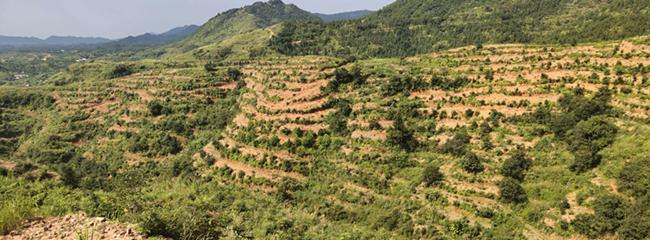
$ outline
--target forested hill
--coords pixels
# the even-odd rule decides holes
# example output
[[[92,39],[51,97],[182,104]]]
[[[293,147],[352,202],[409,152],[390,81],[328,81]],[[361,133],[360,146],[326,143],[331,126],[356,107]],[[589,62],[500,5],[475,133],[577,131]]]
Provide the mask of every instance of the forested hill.
[[[282,53],[293,55],[322,54],[329,55],[341,55],[354,54],[362,56],[403,56],[429,52],[434,50],[483,43],[554,43],[567,44],[618,39],[650,33],[650,25],[641,23],[650,22],[650,0],[618,0],[610,1],[588,0],[541,0],[537,1],[525,0],[504,1],[494,0],[399,0],[380,11],[365,18],[352,21],[328,23],[316,22],[294,22],[286,23],[283,31],[276,35],[271,44],[272,48]]]
[[[266,2],[258,2],[251,5],[236,9],[229,10],[218,15],[211,19],[205,24],[193,35],[173,47],[186,51],[191,50],[197,47],[219,42],[230,37],[257,29],[267,27],[284,21],[293,20],[311,20],[316,21],[320,19],[309,12],[303,10],[292,4],[285,4],[280,0],[273,0]]]
[[[373,13],[373,11],[365,10],[359,10],[357,11],[343,12],[341,13],[331,14],[313,13],[317,16],[323,21],[326,22],[333,22],[338,21],[351,20],[361,18]]]

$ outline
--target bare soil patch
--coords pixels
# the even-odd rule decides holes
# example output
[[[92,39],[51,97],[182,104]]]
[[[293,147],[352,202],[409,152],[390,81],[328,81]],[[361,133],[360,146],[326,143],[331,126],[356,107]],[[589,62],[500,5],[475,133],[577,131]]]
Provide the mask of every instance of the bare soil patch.
[[[570,207],[562,217],[565,221],[569,222],[575,219],[576,215],[581,214],[593,214],[595,210],[586,207],[580,206],[577,201],[577,192],[572,192],[566,195],[566,197],[569,203]]]

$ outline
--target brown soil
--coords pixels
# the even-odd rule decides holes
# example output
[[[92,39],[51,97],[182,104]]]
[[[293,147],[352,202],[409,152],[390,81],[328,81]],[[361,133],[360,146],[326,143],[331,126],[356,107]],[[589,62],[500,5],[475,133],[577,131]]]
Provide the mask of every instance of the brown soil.
[[[386,134],[384,131],[372,130],[367,131],[359,130],[355,130],[351,135],[352,138],[370,139],[373,140],[385,140],[386,138]]]
[[[566,211],[566,214],[562,216],[562,219],[569,222],[575,219],[576,215],[581,214],[593,214],[595,210],[586,207],[580,206],[577,202],[577,192],[572,192],[566,195],[566,197],[569,203],[570,207],[571,208]]]
[[[16,167],[16,163],[7,161],[0,160],[0,168],[3,168],[7,170],[12,170]]]
[[[599,176],[601,175],[599,173],[598,176],[592,179],[591,182],[593,184],[597,186],[600,186],[605,187],[610,191],[616,193],[618,192],[618,185],[616,179],[610,179],[603,176]]]
[[[137,90],[136,93],[141,99],[142,101],[147,102],[153,101],[155,98],[155,97],[151,95],[148,91],[144,89],[139,89],[141,90]]]
[[[219,86],[219,89],[230,91],[234,90],[236,88],[237,84],[237,82],[232,82]]]

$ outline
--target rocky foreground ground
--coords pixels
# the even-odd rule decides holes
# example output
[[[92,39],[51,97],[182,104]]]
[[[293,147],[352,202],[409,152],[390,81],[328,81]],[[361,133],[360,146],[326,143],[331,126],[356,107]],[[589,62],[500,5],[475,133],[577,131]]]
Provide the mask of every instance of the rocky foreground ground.
[[[32,240],[41,239],[68,239],[72,240],[85,239],[91,240],[100,239],[108,239],[131,240],[145,239],[145,237],[134,230],[132,226],[108,220],[104,218],[90,217],[83,213],[77,213],[77,214],[58,217],[53,217],[33,219],[25,223],[19,228],[4,236],[0,236],[0,240],[17,240],[28,239]]]

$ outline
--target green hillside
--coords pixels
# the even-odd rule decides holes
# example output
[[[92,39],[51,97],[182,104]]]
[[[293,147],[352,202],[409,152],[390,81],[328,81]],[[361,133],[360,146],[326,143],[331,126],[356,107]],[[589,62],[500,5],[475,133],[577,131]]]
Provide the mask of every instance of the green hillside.
[[[454,239],[549,239],[650,240],[650,36],[645,35],[647,13],[644,1],[405,0],[399,1],[362,19],[325,24],[299,8],[275,0],[228,11],[215,17],[188,39],[162,47],[96,51],[14,52],[0,54],[0,96],[0,239],[38,239],[42,232],[77,239],[129,239],[127,232],[152,239]],[[123,223],[122,230],[100,228],[107,223]],[[85,213],[93,223],[88,224],[75,218]],[[16,78],[22,72],[33,77]],[[121,233],[107,238],[106,232]]]
[[[177,44],[172,45],[170,48],[174,50],[180,50],[184,52],[206,45],[220,42],[236,35],[246,33],[256,29],[268,27],[284,21],[293,20],[318,20],[318,17],[291,4],[285,4],[280,0],[273,0],[266,2],[259,2],[237,9],[233,9],[217,15],[202,26],[196,33]]]
[[[322,54],[329,55],[392,56],[403,56],[430,52],[434,50],[484,43],[540,43],[569,44],[626,38],[650,33],[650,25],[637,23],[650,21],[650,2],[643,0],[622,1],[572,0],[543,0],[539,1],[521,0],[504,1],[488,0],[399,0],[380,11],[360,20],[326,24],[319,22],[294,22],[285,24],[285,28],[273,40],[271,46],[280,52],[292,55]]]

